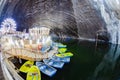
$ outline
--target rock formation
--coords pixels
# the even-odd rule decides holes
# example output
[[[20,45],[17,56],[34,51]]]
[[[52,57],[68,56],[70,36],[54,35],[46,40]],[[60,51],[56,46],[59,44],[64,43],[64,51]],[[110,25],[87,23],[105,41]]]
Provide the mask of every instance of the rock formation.
[[[115,25],[117,26],[116,29],[120,29],[118,28],[119,18],[120,18],[119,15],[120,10],[118,10],[119,2],[118,0],[115,0],[113,4],[112,3],[111,4],[112,0],[108,0],[108,2],[103,0],[1,0],[0,3],[0,8],[1,6],[0,13],[0,22],[2,22],[5,18],[12,17],[17,23],[17,30],[22,31],[25,29],[28,29],[32,27],[41,26],[49,27],[51,30],[51,32],[57,36],[64,38],[69,37],[71,37],[79,39],[86,39],[93,40],[97,37],[95,36],[101,36],[99,37],[101,40],[105,40],[104,39],[113,43],[120,43],[117,38],[119,34],[115,29],[113,34],[109,33],[114,31],[112,29]],[[118,4],[114,7],[113,6],[114,4]],[[112,25],[110,28],[109,26],[112,24]],[[101,37],[105,37],[106,38],[101,38]]]

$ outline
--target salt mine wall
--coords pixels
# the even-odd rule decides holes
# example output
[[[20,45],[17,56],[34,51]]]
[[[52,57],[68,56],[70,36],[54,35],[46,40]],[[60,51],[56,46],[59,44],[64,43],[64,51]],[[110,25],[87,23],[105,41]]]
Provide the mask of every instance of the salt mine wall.
[[[119,5],[120,7],[120,1],[118,0],[113,0],[115,1],[111,0],[93,0],[92,4],[93,4],[97,11],[98,10],[100,12],[101,16],[103,19],[105,21],[107,30],[105,31],[107,32],[111,35],[110,36],[109,42],[111,43],[120,44],[120,10]]]
[[[17,23],[17,30],[22,31],[25,29],[27,29],[33,27],[43,26],[51,28],[51,32],[60,37],[71,37],[79,39],[84,39],[93,40],[97,37],[95,36],[100,36],[100,39],[106,40],[112,43],[120,43],[119,40],[119,11],[117,6],[116,8],[110,7],[118,2],[117,1],[117,0],[114,1],[114,4],[109,3],[113,0],[108,0],[108,2],[103,0],[0,0],[0,8],[1,6],[0,13],[0,22],[2,22],[5,18],[12,17]],[[113,29],[114,26],[114,31]]]

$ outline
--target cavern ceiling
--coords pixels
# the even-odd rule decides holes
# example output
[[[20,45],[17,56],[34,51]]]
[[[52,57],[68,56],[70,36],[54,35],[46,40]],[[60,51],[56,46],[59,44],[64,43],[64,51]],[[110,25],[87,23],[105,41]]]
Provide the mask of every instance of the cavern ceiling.
[[[109,39],[112,41],[110,42],[114,42],[118,41],[118,39],[112,40],[113,37],[110,32],[112,32],[113,29],[111,28],[118,28],[119,22],[119,12],[120,10],[118,6],[120,1],[118,0],[76,0],[0,0],[0,8],[1,6],[0,13],[0,22],[1,22],[6,18],[12,17],[16,22],[17,24],[17,30],[22,31],[25,29],[28,29],[34,27],[38,27],[42,26],[49,27],[51,30],[51,32],[60,37],[67,37],[67,36],[76,38],[87,39],[95,39],[97,34],[104,35]],[[114,34],[114,36],[118,37],[117,33],[118,34],[119,34],[116,30],[116,33],[112,33]],[[115,5],[116,3],[116,6],[112,6]]]

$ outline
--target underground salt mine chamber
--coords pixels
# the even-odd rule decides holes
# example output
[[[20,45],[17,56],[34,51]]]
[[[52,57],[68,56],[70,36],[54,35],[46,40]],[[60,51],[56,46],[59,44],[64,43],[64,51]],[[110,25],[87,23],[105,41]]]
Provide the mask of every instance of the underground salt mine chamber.
[[[75,80],[73,79],[80,80],[120,80],[120,34],[120,0],[0,0],[0,59],[1,63],[0,72],[0,80]]]

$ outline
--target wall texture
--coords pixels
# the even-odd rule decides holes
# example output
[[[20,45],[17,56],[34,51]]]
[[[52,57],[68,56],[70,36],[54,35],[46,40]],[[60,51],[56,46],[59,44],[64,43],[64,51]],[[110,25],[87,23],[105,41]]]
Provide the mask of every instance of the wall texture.
[[[105,32],[106,32],[110,34],[110,37],[109,42],[116,44],[120,44],[120,10],[119,5],[120,7],[120,1],[118,0],[93,0],[92,4],[93,4],[96,9],[97,10],[98,10],[101,15],[101,16],[105,22],[106,24],[106,29],[107,27],[106,31],[102,31]]]
[[[101,15],[92,4],[92,0],[10,0],[4,1],[6,0],[1,0],[0,3],[2,2],[6,2],[5,3],[4,5],[0,5],[4,8],[1,10],[0,21],[8,17],[11,17],[15,19],[17,23],[17,30],[23,31],[23,29],[26,29],[37,26],[43,26],[51,28],[51,32],[56,34],[57,36],[62,37],[70,37],[82,39],[95,39],[97,31],[102,30],[106,30],[106,25]]]

